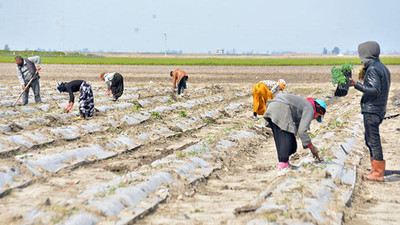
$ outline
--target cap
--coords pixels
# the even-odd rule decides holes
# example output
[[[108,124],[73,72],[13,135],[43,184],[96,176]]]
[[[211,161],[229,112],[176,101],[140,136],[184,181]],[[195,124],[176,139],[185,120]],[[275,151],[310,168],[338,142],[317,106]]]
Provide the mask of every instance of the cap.
[[[323,118],[326,111],[326,104],[323,100],[315,99],[314,100],[316,104],[315,103],[316,112],[317,112],[323,116],[319,116],[316,120],[321,123]]]
[[[100,78],[103,79],[104,79],[105,72],[103,72],[100,74]]]

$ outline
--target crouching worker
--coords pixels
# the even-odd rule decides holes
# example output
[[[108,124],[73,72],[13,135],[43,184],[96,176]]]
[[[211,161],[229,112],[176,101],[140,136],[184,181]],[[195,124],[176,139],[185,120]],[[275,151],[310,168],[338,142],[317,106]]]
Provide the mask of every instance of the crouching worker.
[[[122,96],[124,88],[123,80],[123,76],[120,74],[115,72],[113,73],[106,73],[102,72],[100,76],[101,79],[106,82],[108,91],[107,92],[108,95],[112,94],[111,98],[115,101],[120,97]]]
[[[304,149],[309,148],[314,158],[320,160],[318,155],[319,151],[317,147],[312,144],[311,139],[308,133],[311,121],[314,119],[321,123],[326,111],[326,105],[324,101],[311,98],[304,99],[303,97],[291,94],[280,94],[268,102],[266,113],[264,115],[264,119],[268,121],[272,130],[279,160],[278,169],[280,170],[290,166],[289,159],[290,155],[294,154],[297,150],[296,135],[298,135],[301,140]]]
[[[65,110],[68,114],[70,112],[74,104],[74,92],[80,92],[79,101],[79,116],[74,119],[80,120],[85,119],[89,117],[93,117],[94,113],[94,99],[92,89],[90,84],[83,80],[73,80],[73,81],[66,83],[68,82],[58,82],[57,86],[57,90],[61,93],[64,92],[68,92],[69,96],[69,103]]]
[[[178,69],[177,69],[173,71],[170,71],[170,76],[173,77],[173,88],[172,92],[175,93],[176,83],[178,83],[178,87],[177,85],[178,90],[177,91],[178,95],[183,94],[184,90],[186,87],[186,83],[188,79],[188,75],[185,71]]]
[[[253,115],[255,119],[258,115],[264,115],[266,108],[267,101],[272,99],[277,95],[285,88],[286,84],[286,83],[283,79],[279,79],[278,82],[270,80],[261,81],[254,86],[253,89]]]

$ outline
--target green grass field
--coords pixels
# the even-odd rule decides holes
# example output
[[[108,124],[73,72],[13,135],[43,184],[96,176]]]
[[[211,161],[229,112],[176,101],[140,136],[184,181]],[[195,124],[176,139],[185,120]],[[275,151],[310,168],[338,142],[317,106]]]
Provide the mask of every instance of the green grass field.
[[[257,58],[225,58],[221,57],[199,58],[128,58],[104,57],[82,56],[66,56],[62,55],[54,56],[42,55],[42,64],[80,64],[103,65],[203,65],[226,66],[271,66],[275,65],[280,66],[299,66],[322,65],[340,65],[346,63],[351,63],[357,65],[361,65],[360,58],[339,58],[337,57],[327,58],[265,58],[261,59]],[[400,57],[382,57],[381,61],[387,65],[400,65]],[[14,55],[0,55],[0,63],[10,62],[14,62]],[[26,54],[21,56],[26,57]]]

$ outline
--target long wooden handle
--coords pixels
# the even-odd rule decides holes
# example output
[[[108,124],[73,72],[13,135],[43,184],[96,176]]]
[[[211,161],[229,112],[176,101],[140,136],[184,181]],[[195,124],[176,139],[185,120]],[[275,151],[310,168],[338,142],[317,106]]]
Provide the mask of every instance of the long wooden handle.
[[[37,69],[34,75],[30,80],[27,85],[26,85],[24,89],[21,93],[17,99],[11,106],[12,107],[14,107],[22,95],[26,90],[29,86],[30,84],[36,76],[38,74],[38,70]]]

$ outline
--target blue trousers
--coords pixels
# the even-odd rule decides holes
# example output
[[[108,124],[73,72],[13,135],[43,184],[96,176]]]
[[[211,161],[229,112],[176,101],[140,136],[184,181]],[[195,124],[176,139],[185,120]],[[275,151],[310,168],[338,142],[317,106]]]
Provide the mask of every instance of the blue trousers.
[[[37,78],[35,78],[26,89],[22,96],[23,105],[27,105],[28,103],[29,93],[29,89],[32,88],[35,98],[35,102],[37,103],[41,102],[40,93],[40,88],[39,79]]]

